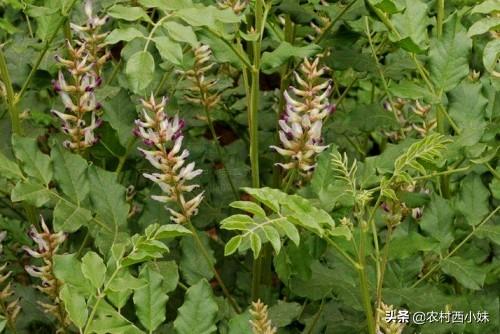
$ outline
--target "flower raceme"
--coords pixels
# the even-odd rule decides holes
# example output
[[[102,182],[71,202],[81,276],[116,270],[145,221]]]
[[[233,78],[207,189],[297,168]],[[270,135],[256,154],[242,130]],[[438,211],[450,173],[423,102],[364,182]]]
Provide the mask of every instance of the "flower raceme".
[[[199,185],[188,183],[202,173],[202,169],[195,169],[195,162],[185,165],[189,153],[187,149],[182,150],[184,121],[177,116],[169,117],[165,111],[167,100],[164,96],[160,102],[156,101],[152,94],[149,100],[141,100],[143,109],[141,118],[135,121],[136,127],[134,132],[150,149],[139,148],[145,157],[158,172],[142,175],[159,185],[165,195],[151,197],[160,202],[178,204],[180,211],[167,207],[171,214],[171,221],[180,224],[186,223],[193,216],[197,214],[198,208],[203,198],[203,192],[189,200],[185,199],[185,194],[192,192]]]
[[[24,245],[23,248],[32,258],[41,259],[44,263],[40,266],[28,265],[24,266],[26,271],[30,276],[41,279],[41,284],[36,288],[51,298],[52,304],[39,302],[43,309],[57,318],[62,327],[69,325],[69,320],[66,315],[59,296],[60,288],[62,283],[54,276],[54,257],[59,247],[66,239],[66,235],[62,232],[52,233],[47,226],[42,216],[41,223],[42,231],[39,232],[34,226],[31,226],[28,235],[36,243],[36,248],[30,248]]]
[[[303,177],[308,177],[316,166],[315,157],[328,147],[320,144],[323,142],[321,134],[323,122],[335,109],[334,105],[330,104],[328,100],[332,90],[332,80],[322,80],[322,75],[329,69],[326,67],[318,68],[320,58],[316,58],[312,62],[305,58],[300,67],[300,73],[294,73],[298,87],[292,87],[284,93],[286,104],[285,112],[279,122],[280,129],[279,136],[282,147],[270,146],[281,155],[291,161],[277,164],[286,170],[298,170]]]
[[[68,60],[56,55],[56,61],[66,70],[69,83],[67,82],[64,72],[59,70],[58,79],[53,81],[54,90],[59,94],[65,108],[64,113],[53,109],[52,113],[62,121],[62,131],[70,137],[62,144],[67,148],[79,152],[92,146],[99,140],[93,131],[101,125],[102,121],[96,114],[101,108],[101,104],[96,100],[95,91],[102,83],[102,79],[100,75],[102,67],[110,56],[109,52],[104,50],[103,40],[106,35],[99,32],[101,26],[105,24],[107,17],[100,18],[92,14],[92,1],[85,1],[85,12],[87,16],[87,23],[83,26],[71,25],[72,29],[81,37],[75,41],[75,47],[71,42],[67,41]]]

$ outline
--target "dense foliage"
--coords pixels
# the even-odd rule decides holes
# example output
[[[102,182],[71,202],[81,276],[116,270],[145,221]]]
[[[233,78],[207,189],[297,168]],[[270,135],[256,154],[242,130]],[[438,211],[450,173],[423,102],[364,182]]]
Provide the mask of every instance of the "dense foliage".
[[[316,333],[497,333],[500,329],[500,64],[500,1],[494,0],[43,0],[0,0],[0,333],[225,333],[229,334]],[[391,310],[442,314],[439,322],[390,322]],[[488,315],[458,322],[443,319],[461,312]]]

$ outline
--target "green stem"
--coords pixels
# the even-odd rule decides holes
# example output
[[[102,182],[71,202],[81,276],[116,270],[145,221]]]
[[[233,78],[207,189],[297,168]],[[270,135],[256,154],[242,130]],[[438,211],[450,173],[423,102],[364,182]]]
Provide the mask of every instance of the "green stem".
[[[382,291],[384,279],[386,268],[388,262],[389,250],[389,245],[391,240],[393,228],[392,225],[388,225],[388,232],[385,245],[384,253],[382,258],[381,271],[380,275],[377,280],[376,307],[377,310],[380,309],[382,300]],[[376,326],[378,322],[378,319],[376,319]]]
[[[400,124],[396,109],[394,105],[392,95],[389,90],[388,84],[382,69],[380,65],[374,45],[371,36],[371,32],[368,17],[365,16],[365,25],[366,33],[372,53],[372,56],[374,60],[380,77],[383,84],[384,90],[388,98],[396,123]],[[406,138],[403,129],[400,127],[399,131],[402,138]]]
[[[437,6],[437,37],[440,38],[441,38],[443,31],[444,11],[444,7],[445,1],[443,0],[437,0],[436,4]]]
[[[258,117],[259,100],[260,94],[260,85],[259,81],[260,75],[261,49],[261,43],[263,35],[265,23],[265,14],[263,10],[265,5],[264,0],[256,0],[255,5],[255,29],[259,34],[259,38],[252,43],[252,47],[253,63],[251,67],[251,82],[249,104],[249,124],[250,146],[250,159],[251,165],[252,187],[256,188],[260,188],[259,157]],[[260,298],[260,285],[262,277],[262,253],[254,260],[252,272],[252,302]]]
[[[144,52],[147,51],[149,45],[155,32],[161,25],[164,21],[172,17],[172,15],[165,15],[159,20],[155,23],[148,36],[146,39],[146,41],[145,45],[143,49]]]
[[[101,292],[96,296],[96,300],[92,308],[91,312],[89,316],[86,324],[83,331],[83,334],[85,334],[89,333],[90,327],[93,321],[101,301],[105,296],[108,289],[110,285],[118,273],[122,268],[119,263],[117,263],[117,267],[108,280],[103,288],[102,292]]]
[[[5,87],[6,93],[6,99],[9,113],[11,121],[12,131],[20,136],[22,134],[22,130],[21,125],[19,114],[19,110],[17,107],[17,103],[11,80],[3,50],[3,46],[0,46],[0,78],[3,82]]]
[[[117,178],[118,179],[126,161],[129,154],[134,145],[135,141],[135,137],[131,137],[128,142],[125,154],[119,157],[119,159],[117,167],[115,171]]]
[[[500,210],[500,206],[498,206],[480,223],[476,226],[474,226],[472,231],[450,252],[435,265],[422,277],[409,288],[414,288],[422,282],[427,278],[435,271],[440,268],[443,262],[457,252],[477,231],[493,217],[494,217],[496,213]]]
[[[358,262],[361,267],[358,271],[362,299],[366,317],[367,319],[368,330],[369,334],[376,334],[374,315],[372,306],[366,269],[365,255],[366,237],[366,226],[362,226],[365,222],[360,222],[360,239],[358,255]]]
[[[192,235],[199,250],[214,274],[214,275],[224,294],[227,298],[233,308],[237,313],[241,313],[241,310],[227,288],[221,277],[215,267],[210,257],[208,252],[205,247],[197,232],[197,231],[189,219],[187,223],[188,228],[192,231]]]

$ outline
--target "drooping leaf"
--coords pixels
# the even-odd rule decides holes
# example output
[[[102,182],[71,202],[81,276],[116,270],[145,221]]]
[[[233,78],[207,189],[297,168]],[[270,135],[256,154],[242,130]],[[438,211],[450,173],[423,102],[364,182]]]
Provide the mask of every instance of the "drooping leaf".
[[[178,311],[178,315],[174,323],[174,327],[177,333],[178,334],[190,334],[194,333],[201,334],[207,334],[215,332],[217,328],[215,325],[218,306],[213,297],[212,289],[206,280],[202,279],[196,284],[192,286],[187,290],[185,300],[183,304]]]

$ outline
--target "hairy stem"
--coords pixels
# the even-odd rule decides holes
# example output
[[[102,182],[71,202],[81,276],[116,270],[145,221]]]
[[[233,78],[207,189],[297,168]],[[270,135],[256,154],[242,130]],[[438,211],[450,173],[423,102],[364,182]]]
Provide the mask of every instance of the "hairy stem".
[[[361,226],[359,247],[358,256],[358,262],[361,267],[358,271],[362,299],[366,317],[367,321],[368,330],[369,334],[376,334],[374,315],[372,306],[368,280],[367,276],[366,267],[365,255],[366,249],[366,231],[367,226]],[[360,222],[362,225],[367,223]]]

